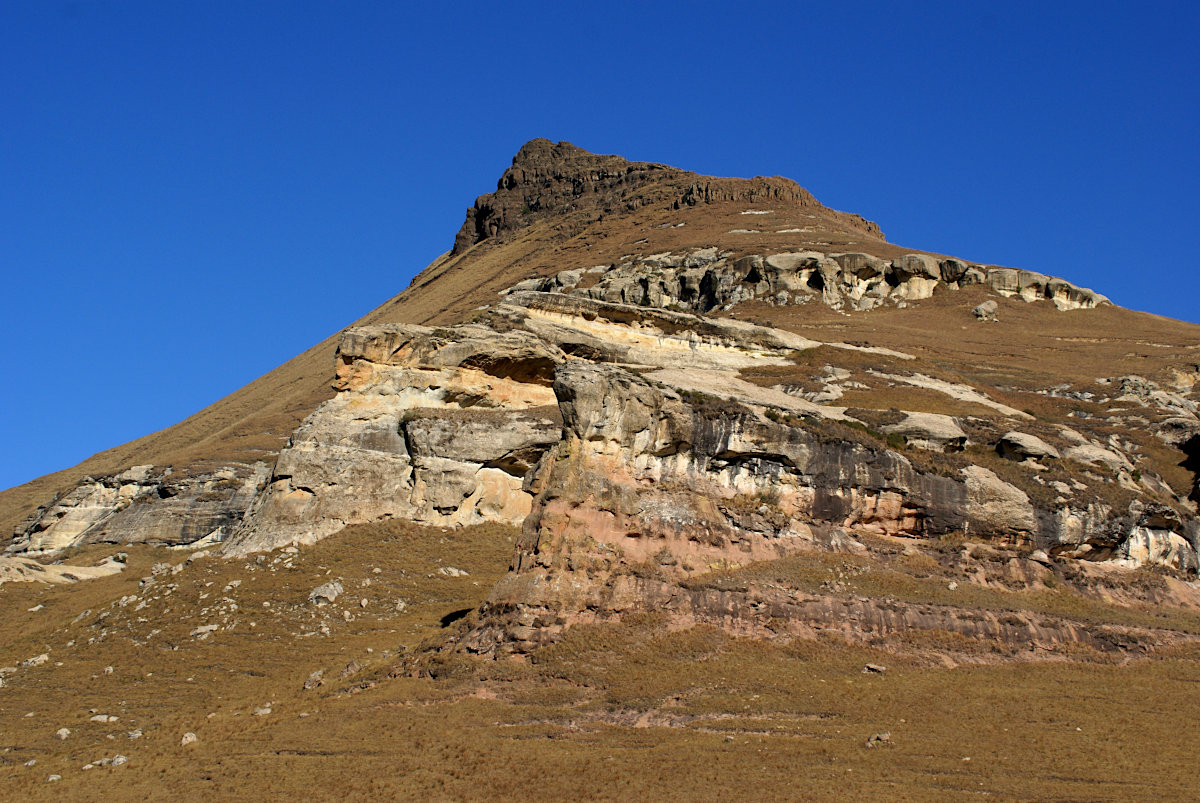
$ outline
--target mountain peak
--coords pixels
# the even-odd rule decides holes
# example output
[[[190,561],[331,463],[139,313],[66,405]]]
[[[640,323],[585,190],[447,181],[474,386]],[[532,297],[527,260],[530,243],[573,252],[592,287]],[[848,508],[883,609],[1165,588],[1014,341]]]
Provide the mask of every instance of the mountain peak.
[[[557,143],[545,138],[535,138],[525,143],[514,156],[512,162],[514,166],[522,166],[543,163],[550,161],[563,161],[575,157],[596,158],[596,155],[569,142],[561,141]]]
[[[479,197],[469,210],[456,238],[452,253],[457,254],[484,240],[495,240],[546,217],[576,217],[575,223],[589,223],[614,214],[626,214],[650,205],[678,208],[726,201],[792,203],[829,212],[851,227],[883,240],[879,226],[858,216],[826,210],[811,194],[793,180],[781,177],[727,178],[710,177],[659,163],[630,161],[620,156],[595,154],[568,142],[536,138],[523,145],[498,181],[496,191]]]

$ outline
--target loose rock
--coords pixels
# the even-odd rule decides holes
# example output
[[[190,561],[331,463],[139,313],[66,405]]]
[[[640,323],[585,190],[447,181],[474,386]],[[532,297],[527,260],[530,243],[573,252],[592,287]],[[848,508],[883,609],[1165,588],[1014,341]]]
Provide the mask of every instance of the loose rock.
[[[980,321],[989,322],[994,322],[998,320],[997,315],[999,307],[996,301],[990,299],[978,305],[972,311],[973,315]]]
[[[1060,459],[1060,453],[1055,448],[1036,436],[1014,431],[1010,431],[1003,436],[997,444],[996,450],[1001,457],[1019,461],[1045,458]]]
[[[876,733],[869,736],[866,742],[866,747],[871,748],[885,744],[890,744],[890,732],[884,732],[882,733]]]
[[[338,581],[334,580],[317,587],[311,591],[308,598],[310,602],[316,605],[321,606],[332,603],[343,593],[343,585]]]

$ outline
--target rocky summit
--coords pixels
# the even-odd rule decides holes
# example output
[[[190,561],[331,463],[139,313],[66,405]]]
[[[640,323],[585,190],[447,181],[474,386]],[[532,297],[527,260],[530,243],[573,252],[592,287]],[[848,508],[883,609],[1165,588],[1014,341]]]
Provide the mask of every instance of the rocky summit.
[[[825,207],[789,178],[715,178],[537,139],[523,146],[492,192],[475,200],[449,251],[417,276],[409,288],[334,337],[180,425],[0,495],[12,537],[0,567],[0,600],[11,606],[51,584],[64,617],[44,625],[22,619],[14,641],[66,662],[136,645],[144,682],[160,655],[211,666],[204,650],[227,649],[249,664],[290,644],[294,661],[275,654],[271,678],[303,674],[303,685],[255,702],[253,716],[368,698],[413,694],[434,706],[439,682],[480,699],[549,708],[527,717],[512,707],[497,717],[564,727],[706,728],[732,741],[746,729],[729,725],[750,704],[690,663],[698,655],[734,670],[796,651],[826,650],[830,668],[869,658],[867,674],[894,677],[932,667],[1072,664],[1083,673],[1118,662],[1178,659],[1193,677],[1200,648],[1200,327],[1119,308],[1099,293],[1039,270],[996,266],[889,243],[876,223]],[[192,701],[164,716],[138,715],[165,733],[153,760],[208,744]],[[598,653],[662,666],[661,692],[629,698]],[[42,661],[19,666],[14,654],[0,696],[55,683]],[[773,702],[755,733],[796,732],[802,713]],[[392,633],[333,677],[327,644],[344,649]],[[891,729],[861,738],[884,753],[903,743],[906,719],[894,715]],[[691,660],[670,659],[687,639],[704,641]]]

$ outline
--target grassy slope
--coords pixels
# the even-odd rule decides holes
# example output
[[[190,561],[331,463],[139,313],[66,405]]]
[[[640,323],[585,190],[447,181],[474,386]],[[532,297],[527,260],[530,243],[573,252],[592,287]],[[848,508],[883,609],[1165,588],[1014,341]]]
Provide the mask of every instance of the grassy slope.
[[[1191,746],[1199,736],[1200,667],[1194,647],[1122,663],[1094,653],[1079,660],[1023,661],[1011,655],[982,665],[969,655],[948,661],[823,639],[773,643],[738,638],[705,626],[673,631],[654,616],[631,617],[621,624],[580,626],[526,665],[450,656],[432,663],[408,658],[418,647],[442,640],[462,611],[477,605],[506,568],[516,531],[495,526],[442,532],[391,522],[352,529],[298,554],[293,564],[203,560],[140,591],[137,581],[155,560],[179,563],[186,553],[138,550],[127,573],[69,588],[0,585],[0,606],[15,613],[0,622],[1,665],[48,651],[50,663],[13,674],[0,691],[0,785],[25,799],[281,799],[659,799],[955,799],[984,793],[998,799],[1118,800],[1187,799],[1196,780]],[[317,609],[305,601],[308,590],[335,577],[347,590],[336,606]],[[217,621],[226,596],[239,606],[228,626],[202,641],[188,635],[196,625]],[[130,759],[124,767],[83,769],[83,765],[120,753]],[[327,685],[305,692],[302,682],[315,669],[325,669]],[[890,732],[889,744],[868,750],[867,736]],[[93,711],[121,717],[115,724],[91,723]],[[449,564],[470,573],[446,578],[435,570]],[[337,673],[353,659],[363,666],[340,681]],[[883,675],[862,674],[866,662],[888,666]],[[184,732],[197,733],[198,744],[180,747]],[[92,548],[72,558],[97,559],[104,550]],[[53,737],[60,726],[73,730],[64,742]]]

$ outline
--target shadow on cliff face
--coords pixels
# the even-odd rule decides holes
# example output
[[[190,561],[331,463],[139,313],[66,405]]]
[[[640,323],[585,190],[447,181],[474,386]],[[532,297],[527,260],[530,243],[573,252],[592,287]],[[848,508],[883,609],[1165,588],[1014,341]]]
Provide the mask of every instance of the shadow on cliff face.
[[[1180,447],[1185,455],[1185,459],[1180,465],[1194,475],[1194,488],[1189,498],[1200,504],[1200,434],[1192,437]]]

